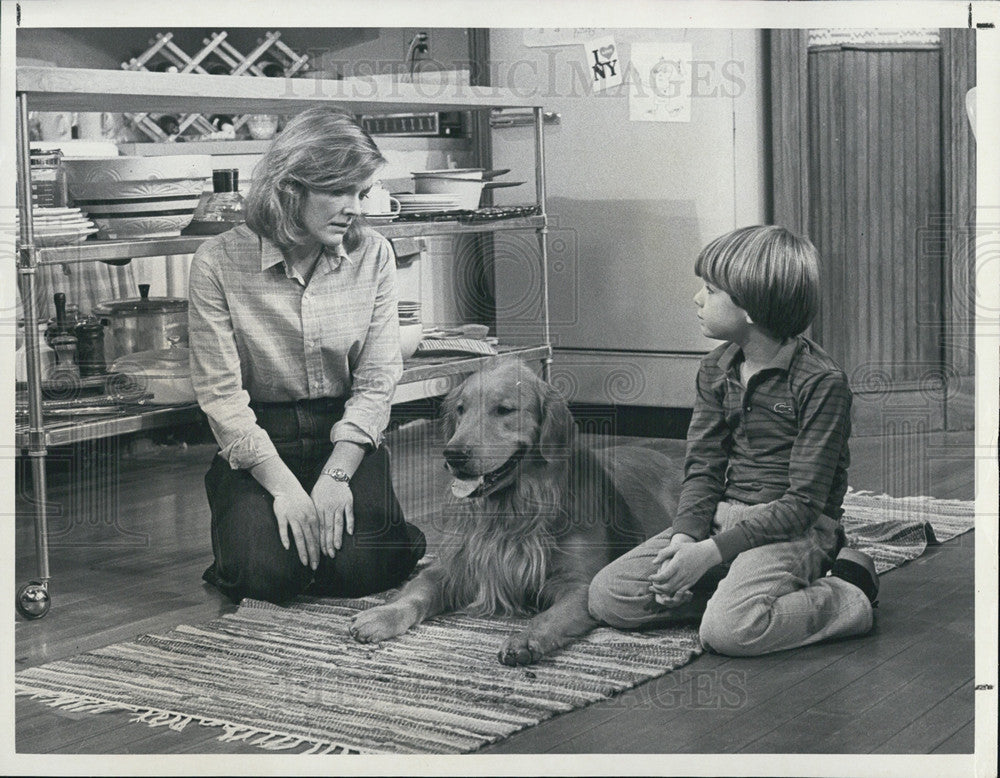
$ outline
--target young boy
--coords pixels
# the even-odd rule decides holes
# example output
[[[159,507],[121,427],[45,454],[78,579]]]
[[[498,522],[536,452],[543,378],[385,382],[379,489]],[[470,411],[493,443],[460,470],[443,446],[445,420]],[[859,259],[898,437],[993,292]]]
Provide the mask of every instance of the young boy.
[[[703,358],[697,377],[697,396],[688,435],[684,484],[674,525],[605,567],[590,584],[589,608],[595,619],[623,629],[701,617],[700,636],[704,645],[722,654],[750,656],[804,645],[828,638],[866,633],[871,629],[878,579],[871,558],[844,547],[841,503],[847,488],[851,395],[844,372],[819,346],[801,335],[817,313],[819,287],[817,253],[811,243],[775,225],[740,228],[711,242],[698,256],[694,270],[705,284],[695,297],[701,329],[707,337],[727,341]]]

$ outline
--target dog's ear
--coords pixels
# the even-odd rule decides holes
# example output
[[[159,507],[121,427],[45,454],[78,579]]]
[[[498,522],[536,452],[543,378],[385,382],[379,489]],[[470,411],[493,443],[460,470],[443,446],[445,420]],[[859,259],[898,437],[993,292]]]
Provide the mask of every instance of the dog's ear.
[[[542,457],[548,462],[567,459],[575,432],[575,427],[571,413],[565,400],[553,386],[540,381],[541,389],[541,419],[538,445]]]
[[[445,440],[449,439],[454,435],[457,425],[457,406],[463,384],[452,389],[442,401],[440,408],[440,416],[441,432]]]

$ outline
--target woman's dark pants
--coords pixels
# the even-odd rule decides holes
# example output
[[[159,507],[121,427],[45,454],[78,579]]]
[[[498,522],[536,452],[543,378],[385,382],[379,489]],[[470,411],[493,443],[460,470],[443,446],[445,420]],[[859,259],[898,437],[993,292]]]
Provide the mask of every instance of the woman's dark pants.
[[[332,559],[323,555],[316,572],[301,563],[294,539],[289,531],[290,549],[282,547],[273,507],[273,497],[245,470],[235,470],[217,453],[205,478],[212,523],[212,544],[215,560],[202,577],[236,602],[245,597],[280,603],[302,594],[342,597],[357,597],[392,588],[402,582],[411,572],[426,548],[422,531],[406,522],[392,486],[388,450],[383,446],[366,454],[351,480],[355,526],[353,536],[344,531],[342,545]],[[281,457],[306,490],[310,493],[332,450],[329,431],[343,413],[343,401],[326,399],[284,403],[251,403],[260,426],[268,432]]]

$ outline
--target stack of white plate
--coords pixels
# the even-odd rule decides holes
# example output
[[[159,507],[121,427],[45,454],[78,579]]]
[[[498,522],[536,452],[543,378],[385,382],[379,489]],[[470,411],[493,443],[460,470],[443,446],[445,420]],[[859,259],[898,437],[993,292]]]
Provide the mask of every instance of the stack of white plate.
[[[82,242],[90,235],[98,231],[92,220],[85,217],[79,208],[71,207],[54,208],[36,207],[33,211],[34,242],[37,247],[48,247],[70,245]],[[18,234],[20,228],[18,218]]]
[[[461,210],[461,195],[437,194],[415,194],[402,193],[392,195],[400,202],[400,214],[438,211]]]
[[[419,318],[421,303],[414,301],[399,300],[398,304],[399,320],[401,324],[419,322]]]

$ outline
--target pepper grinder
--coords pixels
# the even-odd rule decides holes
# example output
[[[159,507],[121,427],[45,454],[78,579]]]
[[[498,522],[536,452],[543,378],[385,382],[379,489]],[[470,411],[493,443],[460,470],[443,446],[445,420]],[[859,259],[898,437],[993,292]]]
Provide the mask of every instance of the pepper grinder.
[[[80,378],[80,372],[76,360],[78,341],[67,320],[66,303],[65,293],[58,292],[53,296],[56,310],[56,321],[50,325],[46,333],[46,338],[51,348],[55,351],[56,363],[51,374],[53,380],[75,380]]]
[[[104,324],[97,316],[90,315],[80,321],[76,326],[74,331],[78,340],[77,347],[77,363],[82,377],[103,375],[107,372],[104,354]]]

